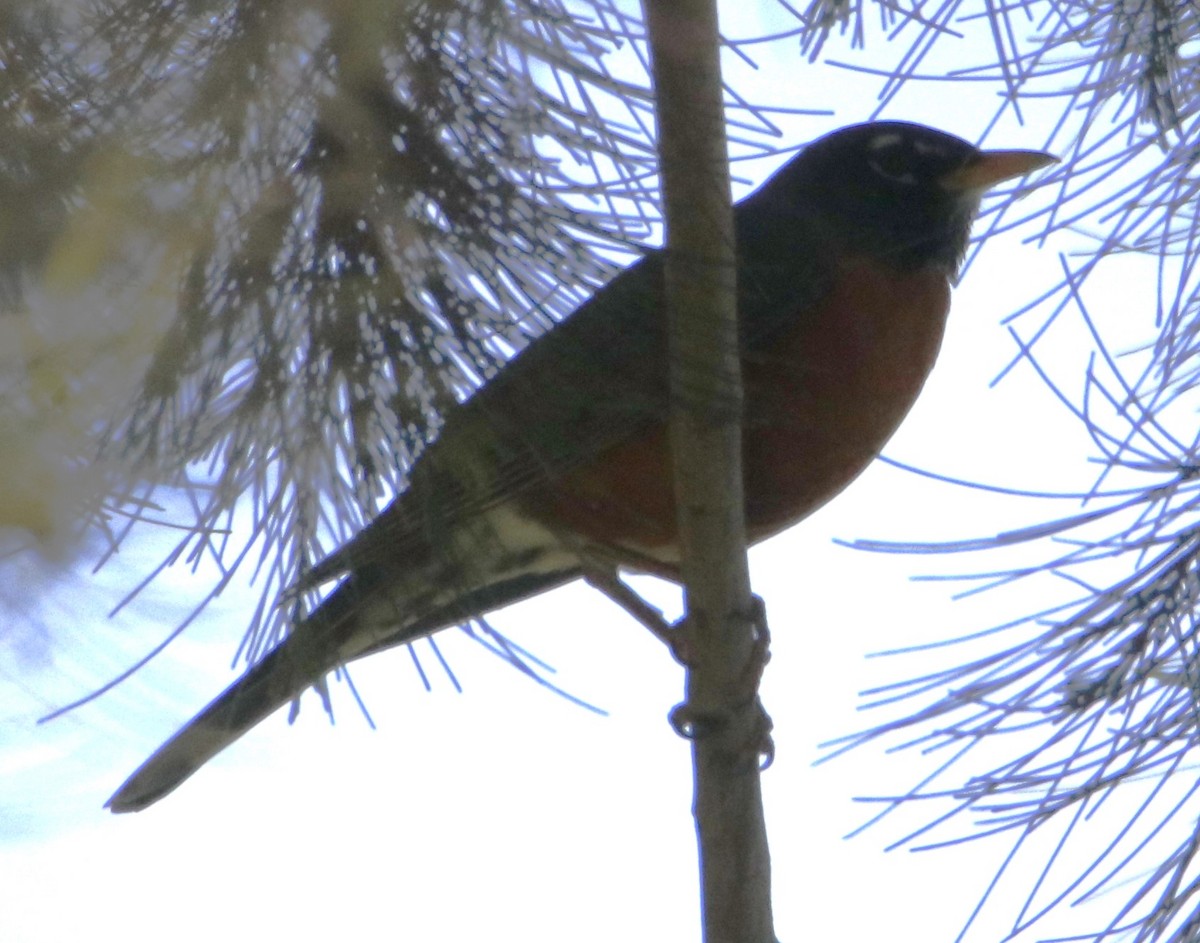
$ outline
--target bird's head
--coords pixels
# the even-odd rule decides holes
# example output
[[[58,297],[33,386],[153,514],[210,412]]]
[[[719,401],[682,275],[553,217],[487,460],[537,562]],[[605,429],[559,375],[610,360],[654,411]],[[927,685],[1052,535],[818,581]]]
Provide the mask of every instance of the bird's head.
[[[804,212],[817,214],[820,227],[850,251],[881,257],[902,270],[942,266],[953,278],[969,242],[970,227],[985,191],[1057,161],[1045,152],[1018,150],[982,150],[955,136],[919,124],[891,121],[861,124],[841,129],[811,143],[796,160],[795,199]]]

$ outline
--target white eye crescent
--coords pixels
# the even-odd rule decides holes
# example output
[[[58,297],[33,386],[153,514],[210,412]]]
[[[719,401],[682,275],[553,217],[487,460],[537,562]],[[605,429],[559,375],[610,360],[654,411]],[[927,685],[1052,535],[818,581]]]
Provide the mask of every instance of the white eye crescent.
[[[885,132],[874,135],[867,145],[867,150],[872,152],[880,150],[895,148],[903,142],[903,138],[900,134],[892,132]]]
[[[932,163],[948,159],[949,154],[943,142],[922,137],[918,135],[908,135],[892,131],[883,131],[871,138],[866,145],[866,158],[869,168],[876,174],[892,183],[907,186],[919,185],[922,172]]]
[[[911,143],[913,148],[918,155],[926,156],[935,155],[942,157],[948,156],[946,149],[940,142],[930,141],[918,137],[912,139]]]

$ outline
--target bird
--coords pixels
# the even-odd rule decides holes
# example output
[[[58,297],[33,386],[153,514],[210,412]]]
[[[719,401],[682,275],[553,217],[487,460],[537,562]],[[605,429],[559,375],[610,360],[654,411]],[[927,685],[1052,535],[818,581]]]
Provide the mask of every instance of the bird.
[[[285,704],[296,704],[302,693],[345,664],[584,577],[634,570],[679,580],[679,553],[667,418],[669,368],[661,250],[651,250],[608,282],[560,323],[525,347],[479,391],[449,412],[437,437],[414,462],[407,487],[353,538],[310,569],[299,590],[335,584],[278,644],[152,755],[107,801],[113,813],[140,811],[170,793],[220,751]],[[905,121],[876,121],[841,128],[810,143],[734,208],[739,345],[744,387],[742,448],[747,536],[754,544],[792,526],[839,493],[869,465],[909,412],[937,358],[974,218],[986,190],[1055,163],[1053,155],[1033,150],[983,150],[949,133]]]

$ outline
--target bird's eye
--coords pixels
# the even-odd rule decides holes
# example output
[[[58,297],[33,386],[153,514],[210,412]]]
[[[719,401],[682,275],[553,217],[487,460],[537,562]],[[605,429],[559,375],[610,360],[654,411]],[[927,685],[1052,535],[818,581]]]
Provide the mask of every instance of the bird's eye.
[[[871,170],[887,180],[909,186],[915,185],[919,182],[915,171],[916,159],[909,141],[897,134],[881,134],[869,143],[867,149],[868,154],[867,161]]]

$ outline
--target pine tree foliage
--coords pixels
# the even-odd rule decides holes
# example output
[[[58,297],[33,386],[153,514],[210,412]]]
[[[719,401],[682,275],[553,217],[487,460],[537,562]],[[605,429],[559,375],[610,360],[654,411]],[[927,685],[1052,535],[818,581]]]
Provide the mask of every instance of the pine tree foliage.
[[[47,455],[78,473],[68,502],[56,490],[36,528],[23,521],[28,501],[2,518],[41,535],[99,527],[111,552],[143,522],[167,522],[184,534],[162,565],[212,566],[218,577],[209,599],[250,562],[263,593],[244,653],[251,661],[275,644],[303,602],[278,596],[404,487],[408,468],[439,429],[445,411],[471,394],[522,346],[571,311],[657,231],[656,177],[644,39],[636,14],[606,4],[476,0],[294,4],[167,1],[13,6],[7,56],[18,67],[4,71],[11,120],[25,131],[0,145],[46,233],[12,231],[4,263],[14,325],[36,338],[41,353],[14,361],[14,399],[29,401],[29,421],[9,438],[12,454]],[[43,444],[36,429],[48,410],[41,388],[68,386],[49,409],[70,419],[72,438]],[[740,142],[766,152],[773,127],[756,109],[742,107]],[[76,343],[46,331],[58,318]],[[45,482],[13,460],[13,476]],[[95,333],[77,331],[85,307]]]
[[[932,847],[994,836],[1010,836],[1009,852],[975,915],[1001,887],[1024,886],[1026,897],[1010,927],[1013,938],[1045,939],[1041,923],[1061,905],[1099,901],[1108,916],[1102,926],[1071,924],[1086,939],[1194,941],[1200,915],[1195,809],[1198,682],[1196,633],[1200,596],[1200,541],[1197,536],[1196,318],[1198,307],[1196,199],[1200,101],[1195,95],[1200,50],[1194,5],[1151,2],[997,5],[954,3],[924,7],[921,23],[885,11],[881,22],[903,51],[891,68],[877,69],[884,103],[917,82],[989,81],[1002,90],[994,121],[1027,114],[1054,128],[1046,144],[1065,159],[1037,203],[1015,204],[990,220],[989,236],[1035,222],[1050,246],[1066,244],[1058,283],[1036,293],[1008,322],[1014,342],[1013,368],[1033,369],[1053,402],[1075,418],[1091,442],[1092,484],[1077,493],[1022,492],[989,482],[990,491],[1013,495],[1013,512],[1029,520],[1031,497],[1062,511],[994,536],[932,543],[858,542],[867,550],[955,554],[965,561],[990,552],[996,565],[955,575],[974,593],[1010,589],[1026,598],[1049,599],[1044,609],[968,634],[948,649],[947,668],[867,692],[868,706],[909,712],[835,745],[840,749],[881,738],[931,755],[931,774],[904,796],[876,797],[884,816],[903,806],[939,810],[896,845]],[[830,52],[838,29],[858,44],[870,41],[862,7],[816,3],[806,15],[823,30],[808,34],[808,50]],[[1134,309],[1104,310],[1109,273],[1131,272],[1148,286]],[[932,63],[963,32],[981,26],[991,38],[989,59],[978,57],[979,44],[941,75]],[[1075,364],[1057,354],[1069,324],[1092,345]]]
[[[582,19],[555,3],[323,3],[132,3],[17,8],[7,38],[5,81],[10,119],[28,133],[5,141],[6,178],[44,231],[12,233],[4,260],[8,297],[38,279],[61,295],[87,286],[93,300],[108,292],[117,383],[72,398],[118,404],[108,415],[85,414],[73,457],[80,462],[102,427],[104,513],[81,515],[118,543],[136,521],[155,517],[154,496],[183,489],[195,514],[170,561],[214,561],[226,577],[257,547],[267,601],[374,512],[396,490],[448,407],[465,398],[517,349],[571,310],[614,270],[599,248],[646,239],[656,212],[645,180],[652,171],[647,92],[610,75],[603,57],[619,38],[598,14]],[[249,646],[251,658],[276,640],[290,613],[265,607]],[[42,327],[47,306],[30,293],[12,317]],[[72,358],[47,338],[58,374],[69,372]],[[36,398],[40,379],[29,372],[21,395]],[[86,512],[93,488],[73,508]]]

